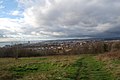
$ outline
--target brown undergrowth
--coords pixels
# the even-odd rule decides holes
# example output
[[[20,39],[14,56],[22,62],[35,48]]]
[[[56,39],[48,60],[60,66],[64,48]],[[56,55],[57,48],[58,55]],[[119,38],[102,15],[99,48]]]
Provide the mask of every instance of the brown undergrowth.
[[[102,54],[98,55],[97,58],[97,59],[102,60],[117,59],[120,60],[120,50],[116,51],[113,51]]]
[[[104,68],[108,71],[112,73],[114,77],[115,75],[116,79],[116,80],[120,80],[120,50],[116,51],[113,51],[102,54],[97,55],[96,58],[104,63],[105,67]]]

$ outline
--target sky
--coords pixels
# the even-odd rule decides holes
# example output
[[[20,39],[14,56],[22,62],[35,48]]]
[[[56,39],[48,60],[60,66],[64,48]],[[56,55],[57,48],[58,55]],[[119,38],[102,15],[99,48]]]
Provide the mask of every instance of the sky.
[[[51,39],[80,38],[91,38],[98,37],[96,38],[107,37],[120,37],[120,0],[0,0],[0,41],[5,41],[24,40],[40,40]]]

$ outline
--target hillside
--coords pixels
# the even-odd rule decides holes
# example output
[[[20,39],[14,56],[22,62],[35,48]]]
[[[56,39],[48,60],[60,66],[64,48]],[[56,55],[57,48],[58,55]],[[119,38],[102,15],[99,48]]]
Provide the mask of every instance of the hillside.
[[[0,58],[0,80],[37,80],[119,80],[120,78],[120,57],[118,57],[120,54],[120,52],[118,51],[109,53],[97,55],[90,54],[78,55],[68,55],[54,56],[38,57],[24,58],[20,58],[17,60],[16,60],[12,58]]]

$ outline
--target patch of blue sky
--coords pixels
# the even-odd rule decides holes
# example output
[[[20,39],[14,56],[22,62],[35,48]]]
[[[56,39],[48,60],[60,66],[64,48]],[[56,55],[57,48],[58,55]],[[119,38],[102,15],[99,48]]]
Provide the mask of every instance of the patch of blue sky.
[[[10,14],[12,11],[20,10],[18,11],[22,12],[23,10],[24,9],[20,9],[18,6],[18,4],[16,0],[3,0],[1,4],[1,5],[5,7],[1,9],[0,10],[0,17],[9,18],[21,18],[23,16],[17,16]]]
[[[4,7],[5,5],[4,11],[7,12],[14,10],[16,10],[18,7],[18,2],[17,4],[16,0],[4,0],[2,4]]]

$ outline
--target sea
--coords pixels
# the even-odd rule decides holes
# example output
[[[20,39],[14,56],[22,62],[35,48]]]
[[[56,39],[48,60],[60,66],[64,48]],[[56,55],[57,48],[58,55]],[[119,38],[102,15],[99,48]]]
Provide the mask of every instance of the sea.
[[[6,45],[12,45],[11,42],[0,42],[0,47],[4,47]]]
[[[29,43],[27,42],[32,43],[37,43],[42,41],[11,41],[13,42],[9,41],[11,42],[7,41],[9,42],[0,42],[0,47],[5,47],[3,46],[9,45],[20,44]]]

